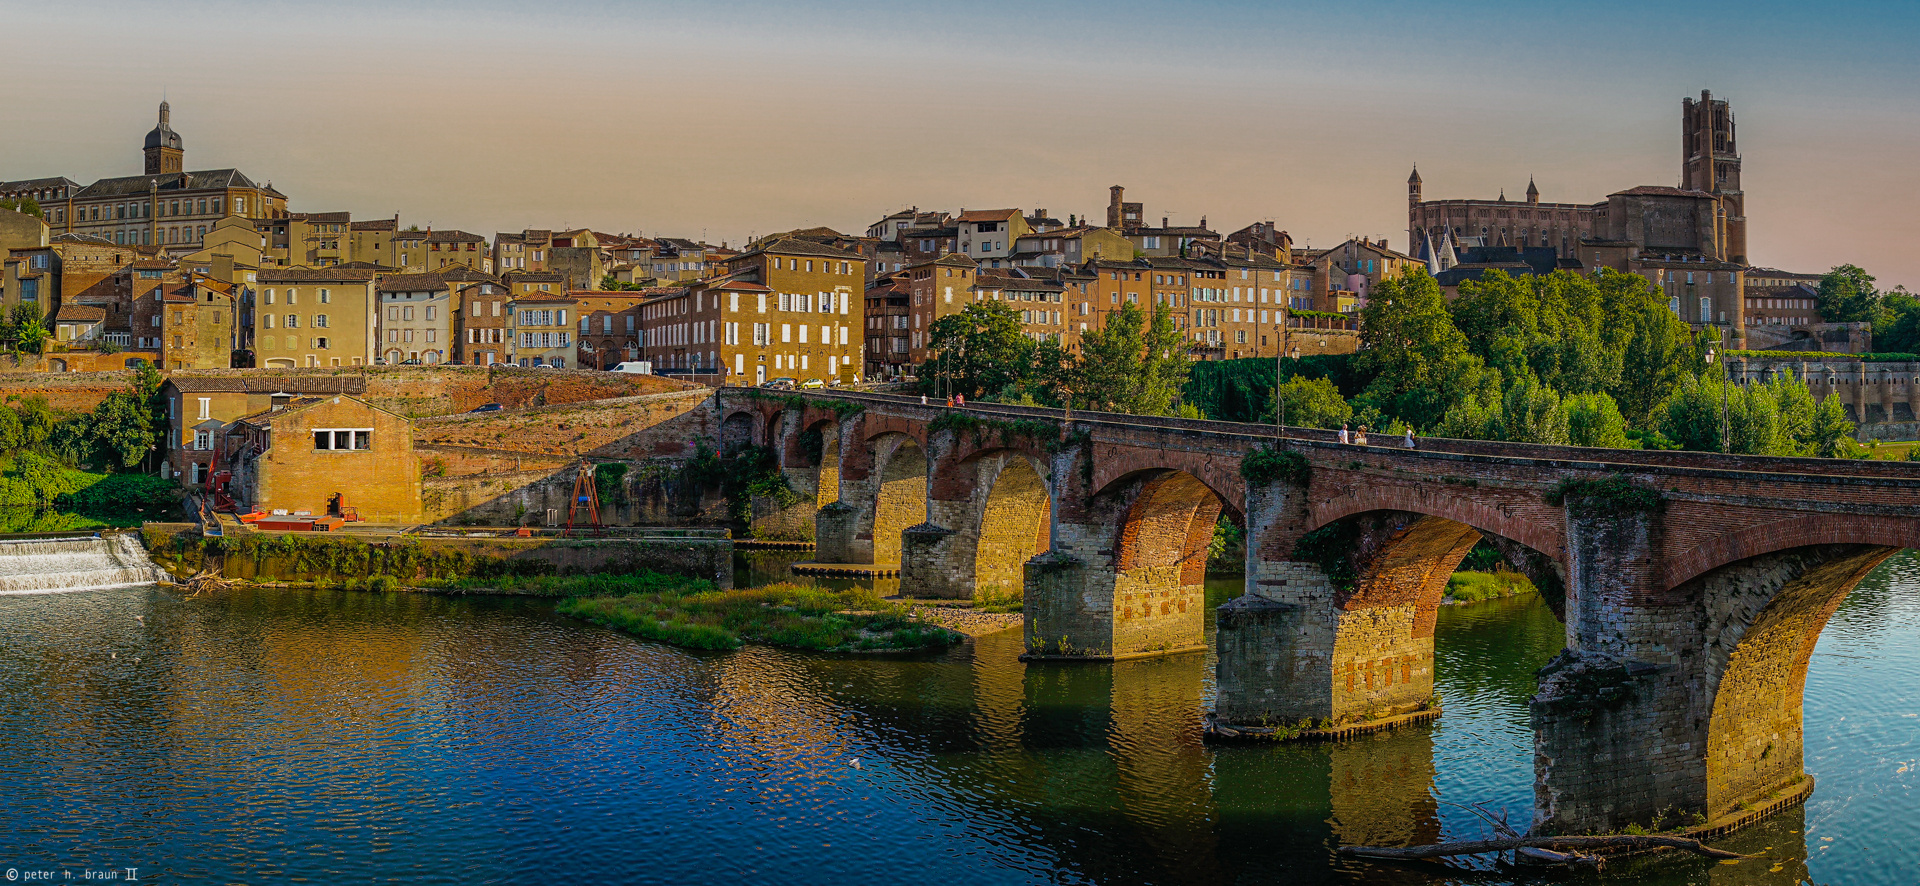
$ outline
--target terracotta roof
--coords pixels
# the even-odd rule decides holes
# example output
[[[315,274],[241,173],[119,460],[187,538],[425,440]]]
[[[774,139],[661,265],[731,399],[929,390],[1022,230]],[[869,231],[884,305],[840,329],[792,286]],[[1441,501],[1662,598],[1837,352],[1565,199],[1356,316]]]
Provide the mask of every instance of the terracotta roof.
[[[919,265],[936,265],[954,267],[977,268],[979,264],[967,256],[959,253],[947,253],[939,258],[919,263]]]
[[[789,255],[813,256],[864,261],[865,257],[857,253],[846,251],[807,240],[787,238],[779,240],[756,249],[755,252]]]
[[[376,275],[372,270],[342,268],[341,267],[319,269],[294,268],[280,269],[261,269],[255,281],[262,284],[273,283],[324,282],[364,283],[372,281]]]
[[[986,221],[1003,221],[1021,214],[1019,209],[997,209],[995,210],[974,210],[964,212],[955,220],[960,223]]]
[[[544,303],[559,303],[563,302],[570,303],[577,300],[561,293],[536,291],[515,296],[511,300],[515,302]]]
[[[351,223],[351,213],[346,211],[334,211],[330,212],[306,213],[288,213],[287,218],[322,223]]]
[[[430,273],[388,275],[381,278],[377,288],[378,292],[418,292],[442,290],[446,288],[446,281],[438,274]]]
[[[350,222],[350,231],[393,231],[397,230],[398,223],[397,219],[380,219],[376,220]]]
[[[771,292],[771,288],[757,282],[738,280],[707,286],[712,290]]]
[[[97,322],[106,319],[106,313],[103,309],[75,304],[67,304],[61,306],[54,318],[56,322]]]

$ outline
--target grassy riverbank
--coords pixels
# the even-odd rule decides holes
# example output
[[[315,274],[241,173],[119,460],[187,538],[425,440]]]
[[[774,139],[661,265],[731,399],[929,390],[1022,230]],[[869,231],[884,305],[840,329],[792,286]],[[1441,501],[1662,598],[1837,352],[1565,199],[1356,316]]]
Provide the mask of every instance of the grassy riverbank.
[[[758,588],[718,591],[708,582],[678,580],[675,586],[624,594],[588,596],[565,594],[556,611],[648,639],[689,648],[723,650],[755,643],[818,651],[843,652],[910,651],[943,648],[962,639],[955,632],[920,621],[906,609],[864,591],[835,591],[811,586],[778,584]],[[552,579],[556,587],[602,577],[585,576]]]
[[[1445,594],[1446,601],[1457,603],[1473,603],[1538,592],[1532,582],[1520,573],[1503,570],[1493,572],[1463,571],[1452,573]]]

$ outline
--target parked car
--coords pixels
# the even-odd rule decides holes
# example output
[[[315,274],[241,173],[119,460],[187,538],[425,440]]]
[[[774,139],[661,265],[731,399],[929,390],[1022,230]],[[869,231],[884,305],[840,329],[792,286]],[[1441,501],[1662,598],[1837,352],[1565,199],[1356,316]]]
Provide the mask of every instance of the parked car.
[[[824,381],[816,378],[810,378],[800,383],[799,387],[806,389],[820,389],[825,387]]]
[[[792,389],[796,387],[796,380],[791,377],[777,377],[766,382],[762,387],[778,389]]]
[[[636,374],[653,374],[652,361],[629,361],[617,364],[609,371]]]
[[[488,403],[468,411],[471,413],[487,413],[501,411],[504,407],[498,403]]]

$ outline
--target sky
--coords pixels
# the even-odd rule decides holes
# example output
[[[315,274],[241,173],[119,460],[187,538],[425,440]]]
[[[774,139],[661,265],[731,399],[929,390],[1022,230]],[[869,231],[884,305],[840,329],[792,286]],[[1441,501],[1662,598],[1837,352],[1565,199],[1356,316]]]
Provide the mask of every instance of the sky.
[[[289,194],[294,211],[338,211],[484,235],[533,227],[726,240],[819,224],[854,233],[898,208],[1020,208],[1103,218],[1109,185],[1124,185],[1150,218],[1229,231],[1271,219],[1304,246],[1369,235],[1406,249],[1406,175],[1418,163],[1428,198],[1521,196],[1532,176],[1546,201],[1593,202],[1633,185],[1678,183],[1681,99],[1707,89],[1731,102],[1738,121],[1752,263],[1805,272],[1858,263],[1887,285],[1920,286],[1920,216],[1905,205],[1920,194],[1920,4],[1884,2],[1508,2],[1006,2],[688,2],[417,0],[99,2],[0,0],[9,41],[0,66],[0,180],[62,175],[81,181],[141,172],[139,146],[165,96],[192,169],[235,167]]]

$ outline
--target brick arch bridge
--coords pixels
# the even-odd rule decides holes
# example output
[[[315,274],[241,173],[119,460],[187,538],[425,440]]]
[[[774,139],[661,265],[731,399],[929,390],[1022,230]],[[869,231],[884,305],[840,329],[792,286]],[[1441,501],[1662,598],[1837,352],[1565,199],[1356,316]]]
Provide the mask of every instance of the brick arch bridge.
[[[1801,801],[1812,788],[1801,767],[1801,698],[1807,662],[1826,619],[1864,575],[1899,548],[1920,547],[1920,467],[1897,463],[1590,449],[1431,439],[1416,449],[1338,444],[1329,431],[1289,429],[1284,447],[1304,458],[1305,476],[1254,483],[1240,476],[1243,456],[1276,440],[1271,427],[990,405],[954,411],[903,397],[835,392],[772,396],[748,388],[720,391],[722,426],[766,431],[794,485],[810,496],[824,477],[837,485],[813,515],[820,561],[864,563],[898,552],[904,592],[918,596],[969,597],[977,584],[1009,581],[1020,558],[1029,659],[1117,659],[1201,648],[1204,567],[1213,524],[1222,512],[1238,515],[1247,529],[1247,594],[1219,608],[1217,717],[1227,724],[1370,726],[1404,719],[1432,702],[1434,616],[1448,575],[1482,537],[1545,585],[1566,629],[1566,649],[1545,669],[1531,708],[1536,737],[1536,825],[1576,832],[1648,824],[1664,809],[1730,822]],[[1618,478],[1658,496],[1651,508],[1600,495],[1554,497],[1562,482]],[[808,430],[822,431],[821,446],[802,445]]]

